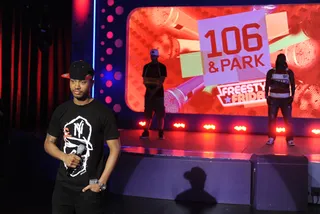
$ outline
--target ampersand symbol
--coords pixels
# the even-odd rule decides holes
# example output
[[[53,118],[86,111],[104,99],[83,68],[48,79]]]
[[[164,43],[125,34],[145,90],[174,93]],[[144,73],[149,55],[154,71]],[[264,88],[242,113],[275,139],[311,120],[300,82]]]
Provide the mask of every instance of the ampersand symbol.
[[[215,67],[215,63],[212,61],[210,61],[209,64],[209,71],[210,73],[214,73],[219,71],[219,69]]]

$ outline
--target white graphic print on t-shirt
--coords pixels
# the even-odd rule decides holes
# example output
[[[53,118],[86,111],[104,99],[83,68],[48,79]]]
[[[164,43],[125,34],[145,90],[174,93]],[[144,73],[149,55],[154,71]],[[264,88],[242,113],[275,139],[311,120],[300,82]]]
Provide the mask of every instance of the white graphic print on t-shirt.
[[[65,144],[63,149],[65,153],[70,154],[75,154],[77,153],[77,149],[79,145],[84,145],[85,149],[81,155],[82,161],[80,165],[70,174],[71,177],[75,177],[82,174],[86,173],[87,169],[87,163],[89,156],[90,158],[90,153],[93,149],[93,147],[90,141],[91,141],[92,127],[90,123],[84,118],[80,116],[78,116],[78,117],[65,124],[64,129],[64,140]],[[65,163],[64,165],[67,170],[68,168]]]

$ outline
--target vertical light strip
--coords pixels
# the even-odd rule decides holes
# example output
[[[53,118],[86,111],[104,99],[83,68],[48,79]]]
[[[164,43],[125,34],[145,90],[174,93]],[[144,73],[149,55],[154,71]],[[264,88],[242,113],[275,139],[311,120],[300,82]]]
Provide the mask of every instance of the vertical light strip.
[[[95,60],[96,38],[96,0],[93,0],[93,37],[92,42],[93,40],[92,49],[92,66],[95,71]],[[95,83],[92,88],[92,98],[94,98],[95,94],[95,89],[94,91]],[[96,72],[95,73],[96,75]]]

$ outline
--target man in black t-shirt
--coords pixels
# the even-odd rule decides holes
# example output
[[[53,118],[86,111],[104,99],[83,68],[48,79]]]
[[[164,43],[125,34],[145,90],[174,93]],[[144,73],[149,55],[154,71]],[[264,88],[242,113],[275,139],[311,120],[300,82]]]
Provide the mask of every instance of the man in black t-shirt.
[[[70,71],[62,77],[70,79],[70,88],[73,95],[73,100],[68,101],[57,107],[52,116],[47,133],[44,145],[45,150],[48,154],[61,161],[52,198],[52,214],[72,214],[74,213],[93,214],[103,213],[102,208],[102,191],[106,189],[106,184],[116,164],[120,151],[119,134],[113,113],[106,106],[90,97],[90,89],[92,88],[94,71],[90,65],[83,61],[78,61],[71,64]],[[111,151],[106,162],[104,159],[104,144],[106,142]],[[63,141],[59,149],[56,144],[59,137],[63,137]]]
[[[163,139],[164,137],[163,131],[164,127],[165,108],[164,103],[164,90],[163,85],[164,81],[167,76],[166,66],[158,61],[159,53],[157,49],[150,50],[151,62],[147,64],[143,67],[143,73],[142,75],[144,84],[146,88],[145,97],[145,108],[144,112],[146,121],[146,126],[144,131],[141,136],[141,138],[149,138],[149,130],[152,120],[154,111],[156,115],[158,122],[158,128],[159,134],[158,132],[159,139]]]

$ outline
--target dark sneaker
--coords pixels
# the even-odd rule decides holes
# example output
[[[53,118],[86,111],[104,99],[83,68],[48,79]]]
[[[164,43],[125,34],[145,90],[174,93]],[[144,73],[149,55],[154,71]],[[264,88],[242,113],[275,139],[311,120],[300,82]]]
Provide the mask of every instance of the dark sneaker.
[[[140,137],[142,139],[150,138],[149,137],[149,131],[145,130],[144,131]]]
[[[295,145],[293,140],[289,140],[288,142],[287,140],[287,144],[290,146],[294,146]]]
[[[163,131],[159,131],[158,136],[160,140],[163,140],[164,138],[164,132]]]
[[[267,145],[273,145],[275,140],[274,138],[269,138],[269,139],[266,144]]]

